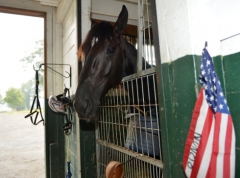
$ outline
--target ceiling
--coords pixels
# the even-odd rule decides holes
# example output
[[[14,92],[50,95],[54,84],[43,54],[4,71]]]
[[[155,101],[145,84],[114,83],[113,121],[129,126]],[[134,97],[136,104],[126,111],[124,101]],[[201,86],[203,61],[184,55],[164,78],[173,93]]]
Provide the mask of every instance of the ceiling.
[[[59,3],[61,0],[30,0],[33,1],[38,1],[40,4],[48,6],[52,6],[57,7]],[[115,0],[117,1],[121,1],[130,3],[137,4],[137,0]]]
[[[61,0],[30,0],[33,1],[37,1],[41,4],[43,5],[57,7],[59,3]]]

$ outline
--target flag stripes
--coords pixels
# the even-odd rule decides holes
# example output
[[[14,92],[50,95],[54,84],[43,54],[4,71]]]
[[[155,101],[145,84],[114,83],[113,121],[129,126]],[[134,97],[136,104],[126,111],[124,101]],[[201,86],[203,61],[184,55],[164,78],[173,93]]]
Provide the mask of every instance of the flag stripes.
[[[183,168],[188,178],[234,178],[235,174],[235,141],[236,143],[235,133],[232,120],[228,106],[222,90],[220,82],[215,72],[212,59],[205,48],[203,52],[200,76],[200,81],[203,87],[201,89],[195,104],[189,131],[185,146],[183,161]]]

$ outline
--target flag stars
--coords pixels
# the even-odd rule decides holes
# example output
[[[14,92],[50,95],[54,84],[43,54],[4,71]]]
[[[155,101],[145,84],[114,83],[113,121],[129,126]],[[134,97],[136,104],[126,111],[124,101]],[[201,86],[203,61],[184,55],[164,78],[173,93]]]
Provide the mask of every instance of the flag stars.
[[[213,87],[212,87],[210,89],[213,93]]]
[[[206,74],[205,70],[202,70],[201,74],[202,72],[202,75],[204,75]]]
[[[199,76],[200,82],[203,87],[205,91],[205,99],[208,104],[211,108],[214,113],[218,112],[223,113],[228,113],[230,112],[228,107],[227,102],[225,98],[223,90],[221,88],[221,83],[218,78],[215,71],[214,66],[212,59],[209,55],[205,49],[203,51],[203,55],[201,61],[200,75]]]
[[[213,80],[214,84],[216,82],[216,78],[214,76]]]
[[[221,103],[219,106],[220,109],[223,109],[223,105]]]
[[[208,59],[206,63],[207,66],[210,65],[210,61]]]

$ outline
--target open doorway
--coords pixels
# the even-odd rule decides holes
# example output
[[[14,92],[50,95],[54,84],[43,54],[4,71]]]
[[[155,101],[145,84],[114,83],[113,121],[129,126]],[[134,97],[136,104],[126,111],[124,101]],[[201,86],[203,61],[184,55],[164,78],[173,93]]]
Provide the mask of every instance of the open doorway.
[[[1,60],[0,71],[1,80],[0,87],[0,151],[1,149],[0,157],[1,177],[45,177],[45,172],[44,135],[44,128],[42,122],[35,126],[31,123],[30,118],[24,118],[28,114],[32,104],[35,92],[35,72],[32,65],[37,66],[44,61],[44,35],[45,13],[20,10],[8,8],[0,8],[0,20],[2,25],[0,29],[0,62]],[[39,93],[40,103],[43,113],[44,111],[44,90],[43,73],[39,73]]]

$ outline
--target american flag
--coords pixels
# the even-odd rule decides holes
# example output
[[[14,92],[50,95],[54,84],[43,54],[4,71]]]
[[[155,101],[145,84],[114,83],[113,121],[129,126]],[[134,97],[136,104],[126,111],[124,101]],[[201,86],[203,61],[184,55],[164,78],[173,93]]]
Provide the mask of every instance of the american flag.
[[[235,134],[232,120],[227,102],[224,96],[220,82],[215,72],[213,62],[207,50],[204,48],[203,50],[200,74],[200,82],[202,86],[195,105],[191,123],[185,147],[183,161],[183,168],[188,178],[235,178]]]

